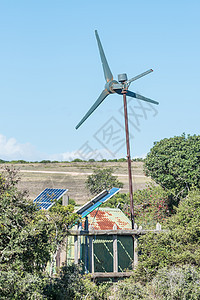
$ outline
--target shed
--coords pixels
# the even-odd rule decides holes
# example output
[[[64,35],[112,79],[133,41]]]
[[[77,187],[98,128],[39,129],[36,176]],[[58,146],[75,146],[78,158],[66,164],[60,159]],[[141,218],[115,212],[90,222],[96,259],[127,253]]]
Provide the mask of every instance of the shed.
[[[103,235],[81,236],[77,237],[78,249],[78,258],[79,262],[83,264],[83,270],[85,273],[92,272],[90,273],[99,272],[113,272],[114,268],[113,263],[114,252],[114,248],[113,235],[105,235],[101,234]],[[116,208],[99,207],[90,213],[87,217],[88,227],[95,230],[113,230],[113,228],[124,230],[131,230],[131,222],[126,216],[120,209]],[[122,272],[128,269],[132,269],[133,253],[133,241],[132,236],[115,236],[115,247],[117,247],[118,261],[117,272]],[[67,263],[70,264],[75,261],[75,254],[74,237],[70,236],[68,238],[67,259]],[[82,222],[80,229],[84,228],[86,222]]]

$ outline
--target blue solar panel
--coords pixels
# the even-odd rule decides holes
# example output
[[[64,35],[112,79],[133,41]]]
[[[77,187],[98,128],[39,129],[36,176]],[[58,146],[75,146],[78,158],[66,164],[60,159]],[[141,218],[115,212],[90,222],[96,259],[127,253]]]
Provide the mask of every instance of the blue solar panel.
[[[33,202],[36,204],[39,209],[43,209],[47,210],[54,205],[56,201],[60,199],[68,190],[66,189],[58,189],[46,188],[44,191],[39,194]]]
[[[99,206],[104,203],[109,199],[114,196],[114,195],[120,191],[120,188],[115,188],[115,187],[108,191],[104,191],[88,202],[76,211],[76,213],[80,214],[83,219],[85,217]]]

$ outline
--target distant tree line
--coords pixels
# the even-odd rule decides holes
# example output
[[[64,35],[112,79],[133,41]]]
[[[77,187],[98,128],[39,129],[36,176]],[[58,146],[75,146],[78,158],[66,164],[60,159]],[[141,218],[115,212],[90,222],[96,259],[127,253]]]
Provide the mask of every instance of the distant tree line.
[[[22,164],[39,163],[45,164],[52,163],[62,163],[79,162],[126,162],[126,158],[112,159],[108,159],[96,160],[94,159],[84,160],[77,158],[71,161],[59,161],[55,160],[53,161],[49,160],[35,161],[15,160],[11,160],[11,161],[0,159],[0,164]],[[134,161],[136,161],[141,162],[139,161],[143,162],[145,160],[142,158],[135,158],[131,160]]]

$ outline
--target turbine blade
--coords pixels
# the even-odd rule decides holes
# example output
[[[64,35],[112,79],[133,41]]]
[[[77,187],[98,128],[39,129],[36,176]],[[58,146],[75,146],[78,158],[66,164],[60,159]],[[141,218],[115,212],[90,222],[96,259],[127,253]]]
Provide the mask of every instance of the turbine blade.
[[[105,78],[107,82],[113,80],[113,76],[108,64],[103,48],[97,31],[96,29],[95,32],[96,37],[99,50],[100,55],[103,68]]]
[[[126,95],[131,97],[139,99],[144,101],[158,105],[160,103],[158,102],[153,100],[145,97],[139,94],[137,94],[128,90]]]
[[[151,69],[150,69],[148,70],[147,71],[140,74],[134,77],[127,81],[128,86],[131,82],[132,82],[150,73],[154,71]]]
[[[122,95],[122,88],[118,88],[114,89],[114,91],[118,94]]]
[[[99,97],[89,110],[81,120],[76,127],[77,130],[82,124],[94,111],[103,101],[109,94],[110,93],[106,90],[103,90]]]

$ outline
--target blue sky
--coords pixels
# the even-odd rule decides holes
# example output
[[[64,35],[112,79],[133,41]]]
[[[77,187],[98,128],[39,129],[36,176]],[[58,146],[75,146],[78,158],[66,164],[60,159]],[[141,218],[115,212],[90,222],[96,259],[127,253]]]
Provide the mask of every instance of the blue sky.
[[[130,0],[124,1],[66,1],[37,0],[31,1],[9,1],[0,1],[0,97],[1,106],[0,125],[0,159],[10,159],[40,160],[44,159],[67,160],[77,157],[88,159],[92,157],[96,159],[122,157],[126,156],[124,125],[122,110],[122,97],[118,95],[110,95],[84,124],[76,131],[76,125],[98,97],[104,87],[104,78],[94,32],[97,28],[107,58],[115,79],[118,74],[125,72],[130,78],[151,68],[155,71],[133,83],[129,89],[160,102],[160,106],[152,106],[129,99],[129,114],[131,141],[131,157],[140,157],[148,153],[154,142],[164,138],[183,134],[199,134],[200,128],[199,116],[200,104],[199,90],[200,50],[200,16],[200,1],[164,1],[146,0],[136,1]]]

